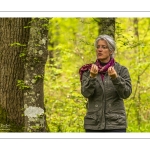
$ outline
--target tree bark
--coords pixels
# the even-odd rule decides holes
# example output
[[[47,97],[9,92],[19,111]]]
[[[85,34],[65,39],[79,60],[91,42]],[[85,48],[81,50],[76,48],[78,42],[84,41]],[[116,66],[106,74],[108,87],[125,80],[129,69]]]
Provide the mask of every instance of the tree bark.
[[[97,20],[99,28],[98,33],[101,34],[106,34],[113,37],[115,40],[115,18],[98,18]]]
[[[25,67],[24,88],[24,106],[25,112],[24,110],[25,116],[25,131],[28,132],[46,132],[46,122],[44,106],[44,95],[43,86],[44,74],[45,64],[47,60],[48,52],[47,48],[48,38],[48,27],[49,19],[43,18],[33,18],[31,24],[30,33],[28,45],[27,52]]]
[[[24,118],[22,117],[23,111],[24,102],[23,99],[23,91],[19,89],[20,88],[16,85],[18,84],[18,80],[23,80],[24,78],[24,61],[23,57],[24,52],[26,49],[29,37],[29,28],[25,28],[28,26],[31,19],[29,18],[0,18],[0,112],[1,112],[0,116],[0,120],[1,124],[7,125],[14,131],[20,131],[21,126],[24,124]]]

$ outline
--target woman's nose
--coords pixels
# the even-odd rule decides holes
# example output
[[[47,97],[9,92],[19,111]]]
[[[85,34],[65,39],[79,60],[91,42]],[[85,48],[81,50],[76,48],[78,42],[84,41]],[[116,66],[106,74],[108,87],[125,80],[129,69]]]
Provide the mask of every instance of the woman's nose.
[[[102,47],[100,47],[96,50],[101,51],[103,50]]]

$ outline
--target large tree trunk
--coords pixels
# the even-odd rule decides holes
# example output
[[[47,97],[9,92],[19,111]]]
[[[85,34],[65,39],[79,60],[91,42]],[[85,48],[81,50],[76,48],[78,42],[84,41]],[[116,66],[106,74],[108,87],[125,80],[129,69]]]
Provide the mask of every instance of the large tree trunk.
[[[115,37],[115,18],[99,18],[97,19],[96,19],[98,23],[99,29],[98,33],[99,31],[99,34],[106,34],[112,36],[114,39]]]
[[[26,49],[29,37],[29,28],[23,28],[28,26],[31,19],[29,18],[0,18],[0,123],[5,125],[1,125],[1,126],[6,127],[6,123],[12,131],[20,131],[21,128],[24,123],[24,120],[22,116],[23,112],[24,103],[23,98],[23,92],[18,85],[18,81],[22,81],[24,78],[24,60],[22,56],[24,56],[24,52]]]
[[[43,89],[44,69],[48,54],[47,48],[48,34],[48,27],[49,19],[43,18],[45,19],[36,18],[32,19],[30,31],[29,43],[28,44],[26,60],[25,68],[24,89],[24,94],[25,122],[25,131],[30,132],[45,132],[46,130],[46,121],[44,107],[44,93]]]

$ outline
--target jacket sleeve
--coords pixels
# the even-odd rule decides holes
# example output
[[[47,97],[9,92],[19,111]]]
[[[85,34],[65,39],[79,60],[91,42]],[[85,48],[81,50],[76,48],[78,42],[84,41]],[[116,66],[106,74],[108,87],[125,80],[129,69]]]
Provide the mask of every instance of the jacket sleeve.
[[[81,91],[82,95],[86,98],[88,98],[94,94],[95,86],[95,84],[96,78],[92,78],[89,76],[89,72],[87,71],[85,72],[84,72],[82,76],[81,87]]]
[[[117,78],[113,79],[112,80],[113,83],[117,91],[117,92],[121,98],[126,99],[131,95],[132,91],[131,79],[127,68],[123,66],[122,67],[122,68],[120,72],[120,73]]]

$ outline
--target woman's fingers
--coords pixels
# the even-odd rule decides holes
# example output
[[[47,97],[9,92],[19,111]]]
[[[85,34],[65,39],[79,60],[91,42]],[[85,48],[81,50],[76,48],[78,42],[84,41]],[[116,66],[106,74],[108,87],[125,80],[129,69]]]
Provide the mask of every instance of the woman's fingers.
[[[97,66],[93,64],[92,66],[92,70],[94,73],[98,73],[98,67]]]
[[[113,78],[116,78],[117,77],[117,73],[114,68],[115,67],[109,67],[108,70],[108,75]]]
[[[109,67],[108,69],[108,73],[113,73],[115,71],[113,67]]]
[[[98,73],[98,67],[94,64],[92,64],[90,72],[90,76],[93,77],[95,77]]]

